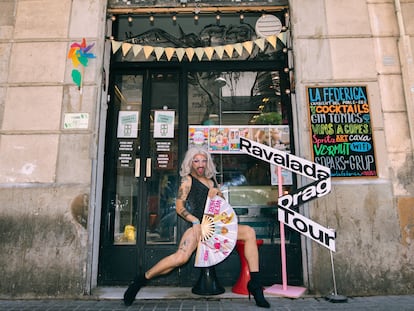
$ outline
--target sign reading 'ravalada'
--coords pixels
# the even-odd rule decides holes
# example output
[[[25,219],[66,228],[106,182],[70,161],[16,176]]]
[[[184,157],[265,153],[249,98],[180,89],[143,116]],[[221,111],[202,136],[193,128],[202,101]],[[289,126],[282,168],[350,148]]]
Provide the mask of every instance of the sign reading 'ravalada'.
[[[309,178],[315,181],[289,194],[284,195],[278,198],[278,220],[304,235],[310,238],[333,251],[335,251],[335,232],[318,224],[296,212],[292,209],[299,205],[321,197],[327,195],[331,189],[330,169],[329,168],[307,160],[254,141],[241,137],[240,140],[240,150],[245,153],[272,164],[277,165],[285,169]]]

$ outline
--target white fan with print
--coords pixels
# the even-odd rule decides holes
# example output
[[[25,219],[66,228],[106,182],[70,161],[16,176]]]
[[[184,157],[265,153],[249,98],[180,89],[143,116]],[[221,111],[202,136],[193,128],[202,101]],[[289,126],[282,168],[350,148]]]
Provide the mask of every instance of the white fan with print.
[[[237,240],[237,228],[238,230],[237,216],[229,203],[219,196],[216,196],[212,198],[207,198],[207,200],[201,225],[201,236],[196,253],[195,264],[196,267],[209,267],[218,264],[230,255],[236,244]]]

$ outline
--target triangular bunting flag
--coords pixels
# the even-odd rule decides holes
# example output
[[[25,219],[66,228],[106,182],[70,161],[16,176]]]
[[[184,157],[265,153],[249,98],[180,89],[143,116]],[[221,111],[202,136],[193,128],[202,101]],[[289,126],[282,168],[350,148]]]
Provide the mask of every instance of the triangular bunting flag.
[[[169,62],[174,54],[175,50],[175,49],[171,47],[167,47],[166,49],[165,47],[165,53],[167,57],[167,58]]]
[[[185,53],[185,49],[183,48],[178,48],[175,50],[178,60],[181,62]]]
[[[214,53],[214,48],[212,47],[206,47],[205,46],[204,51],[209,60],[211,60]]]
[[[244,48],[245,48],[249,55],[252,53],[253,47],[253,42],[251,41],[245,41],[247,42],[243,42],[242,44]]]
[[[128,53],[132,46],[132,44],[128,43],[122,43],[122,50],[123,56],[126,56],[127,52]]]
[[[256,45],[260,48],[261,51],[264,51],[265,47],[265,39],[263,38],[259,38],[261,39],[257,39],[254,41]]]
[[[187,48],[186,47],[185,52],[190,62],[192,61],[194,54],[194,49],[192,48]]]
[[[112,45],[112,50],[114,55],[115,54],[121,46],[122,44],[122,42],[118,42],[118,41],[113,40],[111,41]]]
[[[241,55],[242,57],[243,49],[243,45],[240,43],[236,43],[235,45],[234,43],[234,48],[240,57]]]
[[[286,32],[282,32],[276,37],[279,38],[282,42],[286,47],[287,36],[287,33]]]
[[[222,59],[224,52],[224,46],[216,46],[214,49],[216,52],[220,60]]]
[[[143,46],[144,53],[145,55],[145,57],[147,60],[153,51],[154,49],[154,47],[150,46]]]
[[[200,47],[198,48],[196,48],[194,49],[195,53],[197,56],[200,62],[202,60],[204,53],[204,49]]]
[[[161,60],[160,59],[164,53],[164,48],[162,47],[155,47],[154,49],[156,56],[157,60]]]
[[[234,45],[230,44],[227,45],[226,46],[225,44],[224,49],[229,57],[232,58],[233,52],[235,48]]]
[[[265,39],[274,47],[272,48],[276,49],[276,42],[277,40],[275,35],[271,35],[273,36],[269,36]]]
[[[138,44],[134,44],[132,48],[134,56],[136,57],[139,53],[142,50],[143,46]]]

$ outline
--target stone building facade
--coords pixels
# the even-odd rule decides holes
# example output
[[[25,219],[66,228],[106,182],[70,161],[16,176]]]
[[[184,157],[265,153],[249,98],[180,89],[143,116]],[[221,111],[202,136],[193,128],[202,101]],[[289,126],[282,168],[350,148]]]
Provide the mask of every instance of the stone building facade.
[[[105,135],[107,85],[110,53],[110,20],[107,10],[127,1],[81,0],[5,0],[0,2],[0,267],[2,278],[0,285],[0,297],[74,297],[92,293],[97,286],[101,192],[103,176],[102,166]],[[367,86],[375,148],[377,176],[366,178],[333,178],[330,195],[303,205],[301,212],[318,223],[336,229],[337,243],[334,257],[338,290],[345,295],[413,294],[414,272],[414,167],[413,162],[414,138],[414,0],[325,0],[303,1],[293,0],[287,3],[291,20],[293,80],[295,87],[292,93],[296,154],[307,159],[312,158],[307,91],[308,87],[355,85]],[[302,242],[304,284],[312,294],[325,294],[332,289],[329,251],[303,237]],[[84,73],[82,92],[73,84],[71,73],[73,66],[67,56],[73,42],[80,43],[84,37],[93,46],[94,59],[90,59]],[[65,115],[82,112],[89,114],[86,128],[65,128]],[[169,3],[165,6],[180,6],[180,3]]]

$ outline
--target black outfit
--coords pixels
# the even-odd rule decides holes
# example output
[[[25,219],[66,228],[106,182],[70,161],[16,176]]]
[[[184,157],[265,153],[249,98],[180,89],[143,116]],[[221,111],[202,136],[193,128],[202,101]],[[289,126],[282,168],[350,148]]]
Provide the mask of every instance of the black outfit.
[[[208,187],[197,179],[190,175],[192,180],[192,183],[190,191],[188,195],[187,200],[189,203],[191,207],[191,214],[195,216],[201,222],[203,217],[205,206],[207,200],[209,189]]]

